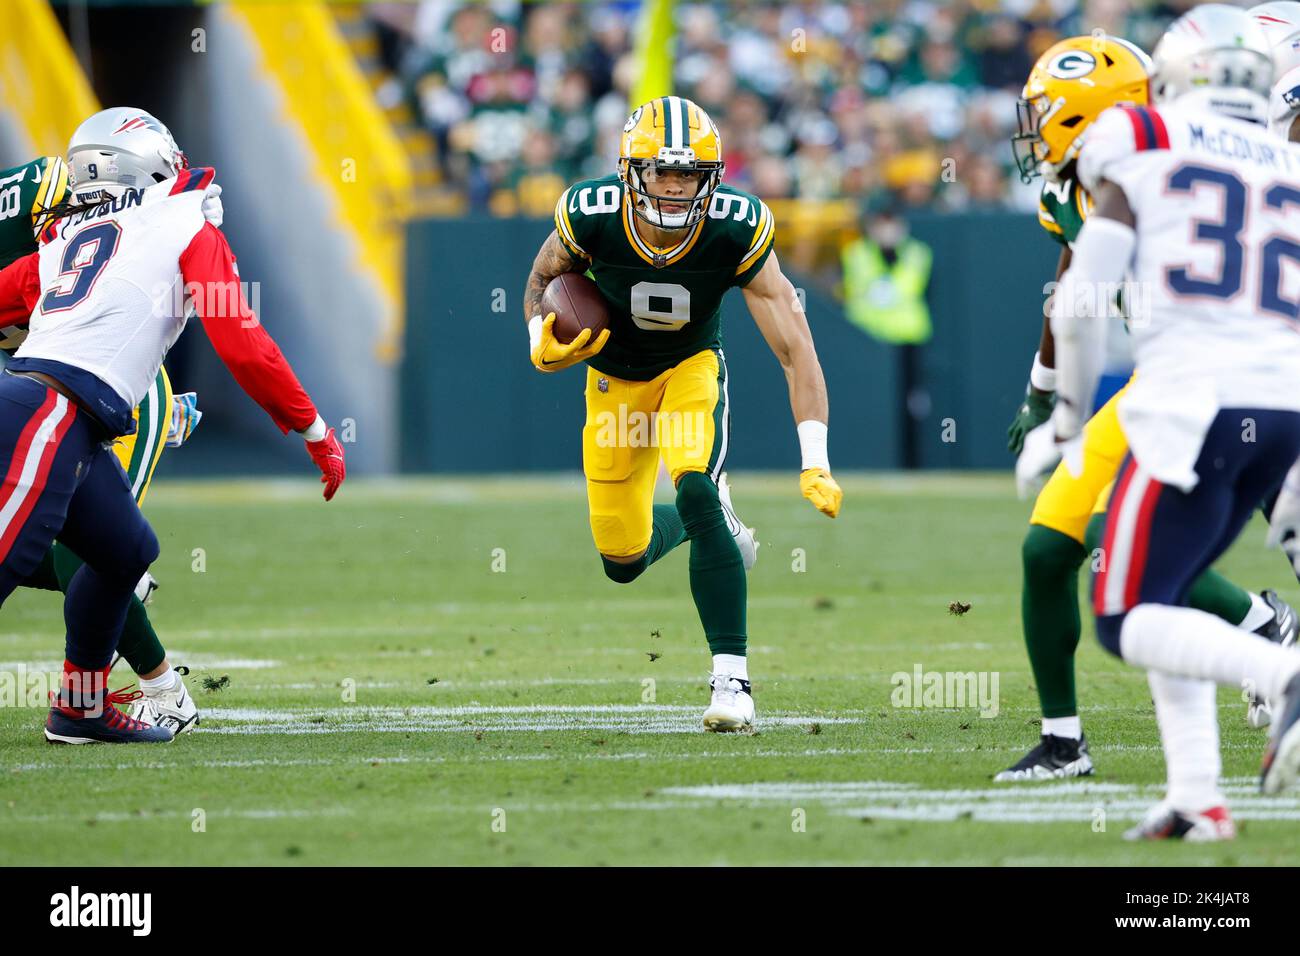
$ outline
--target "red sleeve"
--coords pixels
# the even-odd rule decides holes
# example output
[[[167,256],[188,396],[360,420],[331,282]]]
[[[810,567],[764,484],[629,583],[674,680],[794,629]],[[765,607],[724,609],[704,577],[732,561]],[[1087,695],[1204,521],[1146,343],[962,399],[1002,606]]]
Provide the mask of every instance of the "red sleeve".
[[[192,300],[213,347],[242,389],[268,413],[283,432],[306,429],[316,420],[317,411],[283,354],[249,307],[240,286],[234,257],[223,234],[210,223],[205,223],[180,258],[179,263],[187,294]]]
[[[39,253],[35,252],[19,259],[0,271],[0,327],[27,327],[31,314],[39,298],[40,291],[39,268]]]

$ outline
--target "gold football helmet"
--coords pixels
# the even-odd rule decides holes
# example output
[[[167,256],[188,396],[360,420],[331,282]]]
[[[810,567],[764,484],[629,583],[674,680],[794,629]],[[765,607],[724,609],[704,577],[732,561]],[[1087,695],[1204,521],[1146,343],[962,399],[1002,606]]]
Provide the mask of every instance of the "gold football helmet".
[[[55,156],[44,157],[45,164],[34,202],[30,211],[34,234],[38,237],[47,225],[52,221],[51,210],[57,209],[66,200],[69,190],[69,168],[62,158]]]
[[[618,170],[631,195],[635,213],[650,224],[665,230],[690,227],[704,217],[713,194],[720,182],[724,168],[720,134],[712,119],[692,101],[676,96],[665,96],[650,101],[635,109],[625,126],[620,142]],[[676,200],[651,194],[646,188],[645,173],[650,171],[673,170],[696,173],[697,190],[694,196]],[[685,212],[669,213],[662,210],[663,204],[688,206]]]
[[[1034,65],[1018,104],[1019,133],[1012,139],[1013,153],[1022,181],[1029,183],[1039,172],[1053,181],[1074,158],[1082,143],[1082,133],[1106,108],[1119,104],[1145,105],[1150,101],[1149,81],[1152,70],[1151,59],[1131,42],[1112,36],[1098,34],[1065,39],[1048,48]]]

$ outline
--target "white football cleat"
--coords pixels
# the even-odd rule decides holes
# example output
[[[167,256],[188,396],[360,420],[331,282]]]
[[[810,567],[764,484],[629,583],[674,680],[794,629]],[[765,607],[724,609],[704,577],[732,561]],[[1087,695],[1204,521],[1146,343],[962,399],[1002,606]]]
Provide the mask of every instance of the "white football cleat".
[[[1183,812],[1175,809],[1163,801],[1151,808],[1142,822],[1124,833],[1123,838],[1128,841],[1180,839],[1190,842],[1214,842],[1232,840],[1236,835],[1235,826],[1226,807],[1218,806],[1196,813]]]
[[[755,530],[745,525],[737,515],[732,505],[726,473],[719,475],[717,485],[722,508],[728,527],[740,550],[746,572],[755,566],[759,544],[755,537]]]
[[[1246,717],[1248,725],[1254,729],[1264,729],[1270,726],[1272,718],[1271,702],[1266,699],[1262,701],[1252,699],[1248,704]]]
[[[1274,795],[1284,790],[1300,779],[1300,673],[1291,678],[1284,690],[1279,706],[1278,720],[1271,730],[1271,737],[1264,756],[1261,777],[1261,792],[1267,795]]]
[[[755,709],[749,681],[729,675],[715,674],[710,677],[712,696],[710,705],[703,715],[702,721],[705,731],[725,733],[729,732],[752,733],[755,719]]]
[[[142,688],[142,695],[131,716],[144,724],[169,729],[176,736],[193,730],[199,722],[199,713],[192,697],[185,687],[182,676],[178,673],[173,688],[166,691],[152,691]]]
[[[135,595],[144,605],[148,606],[152,601],[154,592],[158,589],[159,585],[157,581],[147,570],[138,583],[135,589]]]

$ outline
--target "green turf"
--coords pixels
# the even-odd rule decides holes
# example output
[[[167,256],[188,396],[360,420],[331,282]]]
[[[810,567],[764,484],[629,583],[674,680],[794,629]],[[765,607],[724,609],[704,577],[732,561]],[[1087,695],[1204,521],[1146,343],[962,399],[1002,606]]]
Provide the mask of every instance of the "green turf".
[[[1251,788],[1264,736],[1247,728],[1234,693],[1220,694],[1225,764],[1242,833],[1235,843],[1209,847],[1124,844],[1123,826],[1156,795],[1164,770],[1144,676],[1104,656],[1086,627],[1079,685],[1100,786],[994,788],[990,778],[1036,741],[1036,705],[1018,626],[1019,545],[1027,512],[1005,477],[850,478],[842,518],[829,522],[799,497],[794,478],[733,477],[736,508],[760,530],[761,556],[750,580],[751,658],[761,733],[744,737],[697,733],[709,661],[688,591],[685,547],[628,587],[606,582],[592,549],[577,479],[351,483],[327,506],[308,484],[158,484],[147,507],[163,545],[154,618],[207,715],[199,731],[164,747],[50,747],[42,741],[42,708],[0,707],[0,865],[75,859],[83,863],[288,864],[782,864],[861,863],[1297,864],[1298,796],[1262,804]],[[924,670],[997,672],[1000,713],[986,720],[974,709],[893,707],[891,674]],[[61,660],[61,619],[54,595],[21,591],[6,604],[0,640],[0,667]],[[1262,529],[1252,526],[1221,567],[1247,586],[1296,589],[1281,557],[1262,549]],[[224,690],[203,691],[202,679],[224,677]],[[951,601],[972,605],[961,617],[948,612]]]

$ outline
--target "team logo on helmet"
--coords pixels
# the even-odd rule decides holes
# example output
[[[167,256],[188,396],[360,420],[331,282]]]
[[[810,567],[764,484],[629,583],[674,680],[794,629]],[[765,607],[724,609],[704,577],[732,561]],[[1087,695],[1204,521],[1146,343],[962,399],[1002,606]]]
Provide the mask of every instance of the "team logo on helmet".
[[[139,129],[149,128],[149,124],[145,117],[137,116],[125,120],[115,129],[111,135],[115,135]]]
[[[1077,79],[1088,75],[1096,69],[1097,61],[1091,53],[1076,49],[1062,52],[1047,65],[1046,70],[1053,77],[1064,80]]]
[[[638,106],[634,111],[623,129],[623,133],[629,133],[635,128],[641,117],[644,110],[644,106]]]

